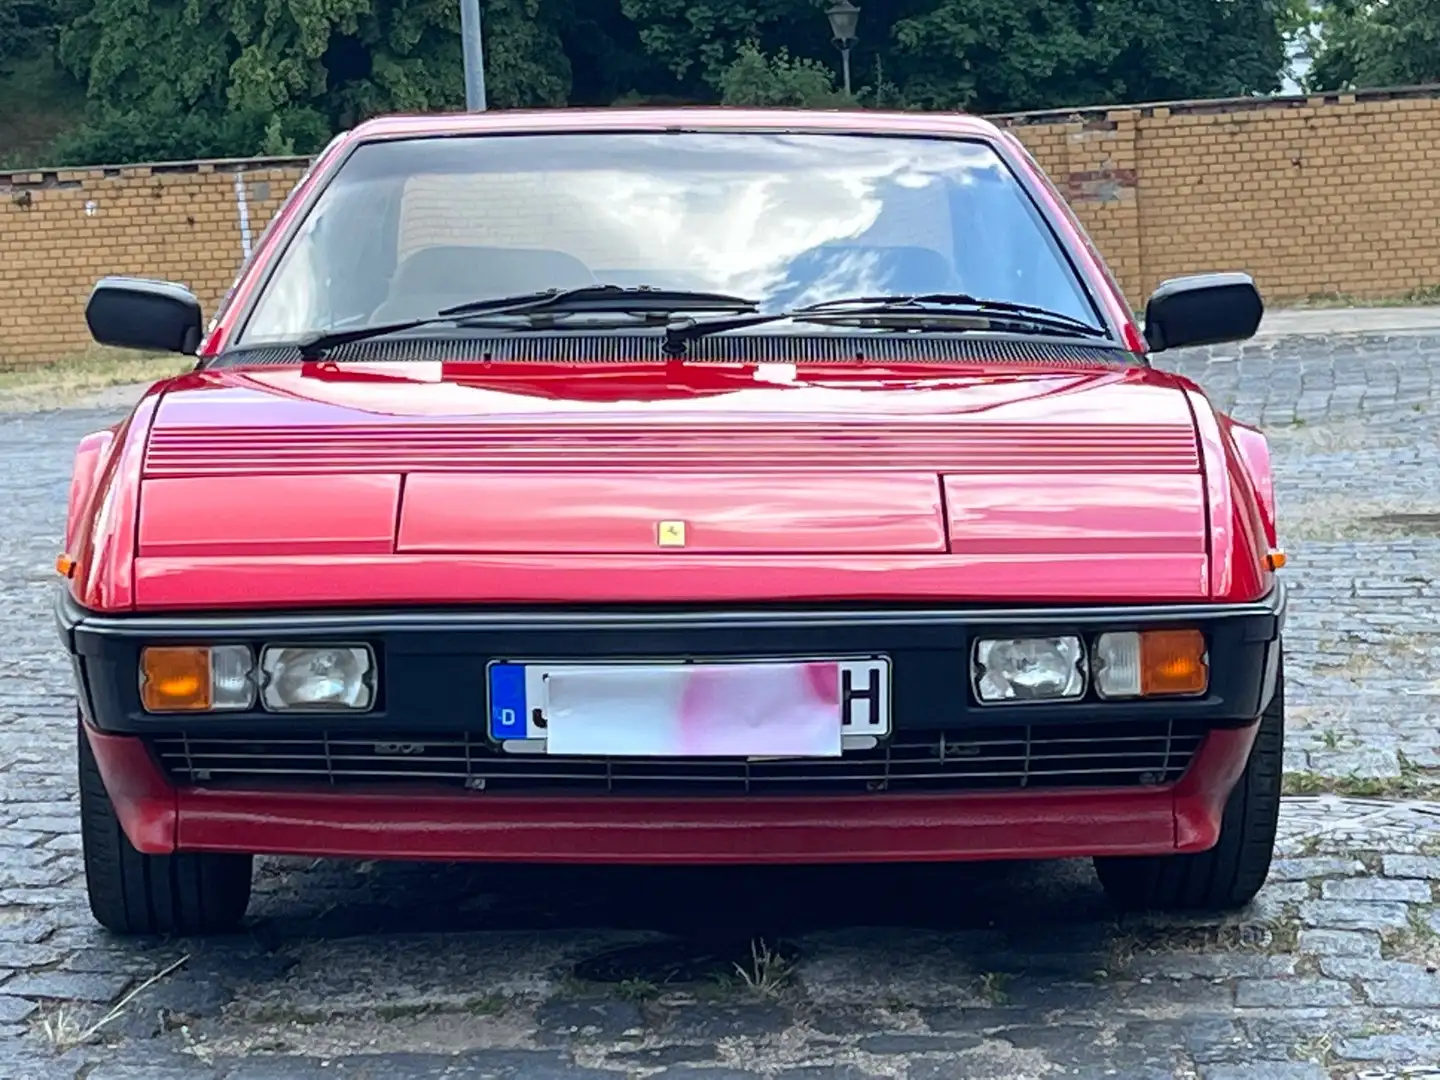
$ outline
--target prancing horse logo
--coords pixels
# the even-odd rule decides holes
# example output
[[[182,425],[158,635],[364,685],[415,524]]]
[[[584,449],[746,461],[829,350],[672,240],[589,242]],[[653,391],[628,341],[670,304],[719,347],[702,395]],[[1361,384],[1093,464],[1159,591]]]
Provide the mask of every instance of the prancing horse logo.
[[[686,543],[686,526],[684,521],[676,520],[661,520],[657,526],[657,533],[658,545],[662,547],[684,547]]]

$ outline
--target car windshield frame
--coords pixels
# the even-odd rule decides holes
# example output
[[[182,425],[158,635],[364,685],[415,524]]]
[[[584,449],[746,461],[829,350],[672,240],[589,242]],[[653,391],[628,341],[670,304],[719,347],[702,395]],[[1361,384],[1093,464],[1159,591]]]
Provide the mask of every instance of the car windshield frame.
[[[1098,328],[1103,330],[1117,349],[1125,349],[1123,329],[1098,291],[1097,283],[1085,269],[1088,259],[1061,227],[1046,204],[1037,179],[1004,140],[973,132],[956,133],[847,129],[789,124],[784,126],[750,125],[743,126],[698,122],[664,129],[620,124],[598,128],[515,129],[448,134],[436,133],[385,135],[357,139],[341,149],[314,174],[312,184],[303,193],[259,266],[254,267],[255,280],[237,299],[235,312],[217,312],[217,322],[227,325],[219,352],[226,353],[282,347],[292,343],[269,338],[246,340],[257,311],[317,207],[341,179],[354,156],[370,147],[436,142],[451,144],[487,140],[603,138],[664,135],[681,138],[688,135],[832,138],[839,140],[865,139],[977,145],[990,153],[1027,204],[1026,209],[1056,257],[1056,262]],[[462,337],[493,336],[497,331],[458,327],[445,329],[444,336]],[[586,333],[594,330],[580,326],[550,328],[545,333]],[[796,324],[793,332],[814,333]],[[427,175],[422,169],[412,175]]]

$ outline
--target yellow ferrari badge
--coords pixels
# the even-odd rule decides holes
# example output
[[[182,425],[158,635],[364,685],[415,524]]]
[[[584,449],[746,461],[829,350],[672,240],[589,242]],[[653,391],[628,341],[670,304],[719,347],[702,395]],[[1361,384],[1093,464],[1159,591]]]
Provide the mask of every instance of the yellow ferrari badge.
[[[665,520],[658,523],[657,535],[659,547],[684,547],[686,543],[686,526],[684,521],[676,520]]]

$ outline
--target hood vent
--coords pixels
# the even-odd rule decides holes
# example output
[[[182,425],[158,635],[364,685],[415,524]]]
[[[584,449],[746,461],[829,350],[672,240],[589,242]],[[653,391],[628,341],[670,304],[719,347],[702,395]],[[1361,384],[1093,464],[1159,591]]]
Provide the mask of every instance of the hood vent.
[[[983,338],[935,334],[866,334],[721,334],[691,342],[685,363],[944,364],[1008,364],[1070,368],[1123,368],[1140,363],[1136,355],[1118,348],[1044,342],[1027,339]],[[331,351],[326,360],[354,363],[403,362],[606,364],[665,363],[660,334],[518,334],[504,336],[395,338],[354,343]],[[299,349],[293,345],[234,349],[208,361],[209,367],[294,365],[300,362]]]
[[[736,471],[792,474],[802,470],[882,471],[893,470],[957,474],[1024,473],[1052,476],[1067,474],[1196,474],[1200,467],[1194,428],[1182,425],[1089,425],[1072,427],[1015,424],[834,421],[803,423],[673,425],[612,420],[554,425],[515,423],[411,423],[244,427],[166,426],[153,430],[144,466],[146,478],[265,474],[437,472],[535,473]]]

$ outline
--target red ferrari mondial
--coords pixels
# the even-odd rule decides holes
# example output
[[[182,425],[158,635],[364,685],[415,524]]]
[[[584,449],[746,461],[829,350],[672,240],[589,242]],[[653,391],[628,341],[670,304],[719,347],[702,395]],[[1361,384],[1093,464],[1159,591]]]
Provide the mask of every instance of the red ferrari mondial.
[[[180,284],[106,277],[85,312],[97,342],[196,356],[194,370],[154,385],[122,423],[83,440],[75,462],[57,613],[78,681],[81,812],[89,897],[96,919],[116,932],[220,932],[244,917],[255,854],[594,864],[777,864],[1089,857],[1120,907],[1226,909],[1248,902],[1268,875],[1279,806],[1283,731],[1282,588],[1267,441],[1216,411],[1193,383],[1150,366],[1154,351],[1250,337],[1263,312],[1256,286],[1243,273],[1174,278],[1149,298],[1143,332],[1077,220],[1016,138],[977,118],[869,113],[605,110],[377,119],[333,141],[264,234],[207,331],[197,299]]]

